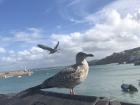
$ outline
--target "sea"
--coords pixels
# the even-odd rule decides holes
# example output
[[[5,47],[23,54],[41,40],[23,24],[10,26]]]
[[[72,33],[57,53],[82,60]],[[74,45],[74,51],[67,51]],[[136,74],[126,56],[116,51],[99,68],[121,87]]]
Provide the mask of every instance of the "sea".
[[[140,87],[139,83],[140,77],[140,66],[135,66],[132,64],[119,64],[121,65],[115,64],[109,64],[107,65],[100,65],[90,66],[90,68],[88,76],[86,80],[75,88],[75,90],[76,94],[81,95],[96,96],[103,97],[107,97],[111,99],[112,100],[116,100],[125,102],[138,103],[139,105],[140,101]],[[64,68],[65,67],[55,67],[51,68],[47,68],[37,69],[33,69],[33,71],[34,73],[30,76],[17,77],[3,78],[0,79],[0,94],[7,94],[16,93],[26,89],[33,86],[37,85],[41,83],[46,79],[50,77],[58,72]],[[134,93],[126,93],[121,90],[121,84],[123,84],[124,83],[131,84],[135,86],[139,91]],[[48,89],[44,91],[52,91],[56,92],[67,93],[69,94],[69,90],[68,89],[52,88],[53,89]]]

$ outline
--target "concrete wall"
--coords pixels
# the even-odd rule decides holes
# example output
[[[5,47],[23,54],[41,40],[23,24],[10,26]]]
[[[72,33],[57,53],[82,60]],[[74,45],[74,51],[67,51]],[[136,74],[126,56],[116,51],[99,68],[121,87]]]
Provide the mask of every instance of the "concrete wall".
[[[109,99],[101,97],[87,96],[76,95],[72,96],[73,95],[59,93],[49,92],[39,91],[35,91],[37,92],[21,92],[13,96],[0,95],[0,105],[134,105],[136,104],[119,103],[121,102],[114,101],[110,101]]]

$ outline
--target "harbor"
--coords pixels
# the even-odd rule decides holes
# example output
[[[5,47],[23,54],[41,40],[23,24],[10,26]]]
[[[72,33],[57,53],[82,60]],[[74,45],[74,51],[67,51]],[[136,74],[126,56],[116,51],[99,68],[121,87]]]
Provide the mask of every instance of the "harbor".
[[[0,75],[0,105],[140,105],[140,0],[0,0]]]
[[[104,65],[90,66],[89,75],[87,79],[81,84],[75,88],[76,95],[88,96],[105,97],[111,100],[116,100],[120,102],[131,103],[139,104],[140,103],[139,96],[140,98],[140,93],[139,76],[140,72],[139,70],[139,66],[135,66],[132,64],[127,64],[119,65],[115,64],[112,64],[108,65]],[[50,77],[56,73],[63,69],[63,67],[56,67],[54,68],[47,68],[37,69],[33,69],[33,74],[30,76],[23,76],[20,78],[17,77],[5,78],[0,79],[0,85],[1,83],[0,92],[1,94],[5,94],[18,93],[24,90],[37,85],[41,83],[46,79]],[[136,92],[126,92],[122,91],[121,86],[123,83],[130,84],[131,84],[137,88],[139,90]],[[51,89],[46,89],[43,91],[50,91],[58,93],[67,94],[69,94],[69,89],[53,88]]]

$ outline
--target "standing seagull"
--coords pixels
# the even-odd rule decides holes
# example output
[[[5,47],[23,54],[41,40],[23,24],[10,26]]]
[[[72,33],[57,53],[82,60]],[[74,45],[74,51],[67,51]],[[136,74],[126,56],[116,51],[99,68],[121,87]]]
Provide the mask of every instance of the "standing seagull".
[[[54,48],[51,48],[47,46],[40,44],[36,45],[39,47],[45,50],[51,51],[50,52],[50,54],[52,54],[58,51],[58,49],[57,49],[59,44],[59,40],[57,44]]]
[[[62,88],[66,88],[70,89],[70,94],[73,95],[75,94],[73,89],[75,89],[73,88],[82,82],[86,79],[88,74],[89,68],[88,64],[85,58],[87,57],[91,57],[95,56],[91,54],[82,53],[84,52],[79,52],[76,56],[76,64],[73,65],[68,67],[63,70],[59,72],[53,76],[44,81],[43,83],[37,86],[33,87],[32,87],[26,90],[30,90],[32,91],[48,88],[55,88],[53,87]]]

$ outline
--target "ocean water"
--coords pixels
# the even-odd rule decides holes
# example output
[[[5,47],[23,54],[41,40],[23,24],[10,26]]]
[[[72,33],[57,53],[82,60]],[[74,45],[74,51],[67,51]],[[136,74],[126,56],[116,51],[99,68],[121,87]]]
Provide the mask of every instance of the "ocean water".
[[[108,65],[104,65],[90,66],[88,77],[83,83],[79,85],[75,88],[76,94],[80,95],[99,96],[107,97],[112,99],[113,100],[117,100],[127,102],[136,103],[140,103],[140,87],[138,84],[138,80],[140,80],[140,66],[135,66],[132,64],[126,64],[120,65],[114,64],[110,64]],[[58,68],[53,68],[39,69],[35,69],[33,75],[31,76],[25,76],[20,78],[14,77],[4,79],[0,79],[0,94],[15,93],[19,92],[23,90],[32,86],[38,85],[46,79],[58,72],[63,68],[60,67]],[[132,84],[137,87],[139,91],[135,93],[131,94],[122,92],[120,87],[122,83],[128,83]],[[52,91],[65,93],[69,93],[69,90],[67,89],[62,89],[54,88],[52,89],[48,89],[48,91]]]

